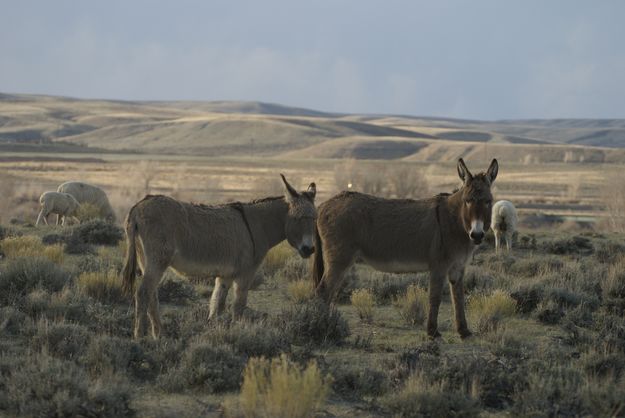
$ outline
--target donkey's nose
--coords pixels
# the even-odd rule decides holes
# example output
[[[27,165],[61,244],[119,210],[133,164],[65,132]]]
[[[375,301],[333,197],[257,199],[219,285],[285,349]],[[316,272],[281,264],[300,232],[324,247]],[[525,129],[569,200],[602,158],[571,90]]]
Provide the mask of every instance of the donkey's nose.
[[[300,248],[300,252],[302,256],[306,258],[310,256],[314,253],[315,249],[314,246],[310,246],[304,245]]]
[[[471,231],[470,236],[470,237],[474,242],[478,244],[481,243],[481,242],[484,237],[485,233],[482,231]]]

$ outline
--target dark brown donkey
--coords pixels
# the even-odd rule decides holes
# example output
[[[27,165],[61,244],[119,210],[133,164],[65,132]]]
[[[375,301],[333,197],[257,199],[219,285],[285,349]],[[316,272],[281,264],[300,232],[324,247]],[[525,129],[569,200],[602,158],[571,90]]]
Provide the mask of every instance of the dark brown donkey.
[[[318,294],[328,302],[332,300],[340,288],[344,273],[358,257],[377,270],[396,273],[430,271],[429,296],[429,308],[427,330],[429,336],[438,338],[437,321],[442,289],[445,277],[449,280],[454,307],[457,330],[462,338],[470,336],[464,312],[464,298],[463,279],[465,266],[472,256],[474,250],[481,242],[490,225],[492,199],[491,186],[497,176],[498,164],[494,158],[485,174],[472,175],[463,160],[459,159],[457,166],[459,176],[464,181],[461,189],[452,194],[443,194],[423,200],[397,199],[386,199],[355,192],[342,192],[319,206],[316,237],[313,276]]]

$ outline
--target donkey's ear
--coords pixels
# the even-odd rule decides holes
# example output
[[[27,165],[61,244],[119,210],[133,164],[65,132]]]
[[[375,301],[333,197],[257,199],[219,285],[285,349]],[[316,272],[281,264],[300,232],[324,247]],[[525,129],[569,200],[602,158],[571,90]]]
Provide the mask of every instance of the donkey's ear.
[[[494,182],[497,176],[498,172],[498,161],[495,159],[493,159],[486,173],[488,178],[489,178],[491,184]]]
[[[285,196],[287,200],[288,201],[292,201],[299,196],[299,195],[295,189],[288,183],[284,175],[280,174],[281,177],[285,187]]]
[[[472,180],[473,177],[463,160],[462,158],[459,158],[457,166],[458,174],[461,180],[465,183],[466,183],[471,180]]]
[[[316,194],[316,185],[313,181],[308,187],[307,192],[313,200],[315,198]]]

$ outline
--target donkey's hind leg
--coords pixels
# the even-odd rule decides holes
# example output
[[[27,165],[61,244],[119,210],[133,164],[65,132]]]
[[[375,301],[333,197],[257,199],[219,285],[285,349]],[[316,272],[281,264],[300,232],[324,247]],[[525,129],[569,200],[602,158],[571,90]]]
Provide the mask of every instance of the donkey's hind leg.
[[[211,298],[209,312],[209,320],[210,320],[224,312],[226,300],[229,289],[232,284],[232,279],[225,279],[218,276],[215,281],[215,286]]]
[[[141,338],[147,334],[148,322],[148,316],[152,327],[152,334],[154,338],[158,338],[161,330],[161,326],[158,299],[158,285],[166,267],[152,265],[148,264],[145,271],[142,282],[135,295],[135,323],[134,334],[135,338]]]

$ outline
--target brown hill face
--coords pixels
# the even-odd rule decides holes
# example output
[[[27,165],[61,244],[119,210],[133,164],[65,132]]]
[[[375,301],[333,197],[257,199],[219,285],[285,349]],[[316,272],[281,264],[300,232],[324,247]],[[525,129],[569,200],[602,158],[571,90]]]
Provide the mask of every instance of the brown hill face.
[[[433,161],[473,154],[487,156],[495,152],[521,162],[547,161],[590,162],[624,161],[625,143],[625,120],[587,120],[583,119],[483,121],[384,115],[355,115],[327,113],[279,105],[254,102],[140,102],[72,99],[60,97],[0,94],[0,150],[59,150],[67,153],[91,150],[223,156],[252,155],[288,158],[331,158],[398,159]]]

